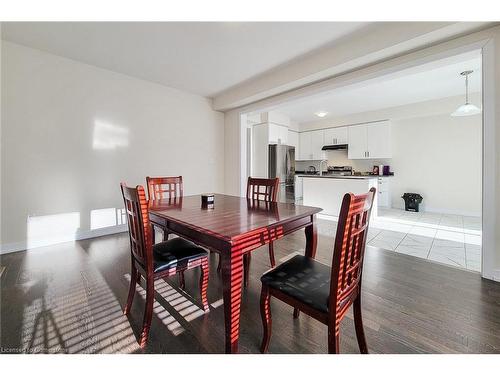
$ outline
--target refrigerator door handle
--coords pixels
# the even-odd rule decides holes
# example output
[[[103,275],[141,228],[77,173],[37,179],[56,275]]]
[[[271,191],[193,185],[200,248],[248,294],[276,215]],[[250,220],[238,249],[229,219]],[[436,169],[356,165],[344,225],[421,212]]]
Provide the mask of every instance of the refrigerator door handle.
[[[286,178],[287,180],[288,176],[290,169],[289,164],[289,160],[288,149],[286,153],[285,151],[285,174]]]

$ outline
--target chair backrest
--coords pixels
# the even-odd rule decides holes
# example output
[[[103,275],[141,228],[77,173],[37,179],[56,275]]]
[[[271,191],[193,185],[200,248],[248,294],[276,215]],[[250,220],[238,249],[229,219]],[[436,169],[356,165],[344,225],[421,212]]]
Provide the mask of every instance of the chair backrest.
[[[129,231],[130,243],[132,256],[143,266],[145,270],[152,266],[152,232],[149,219],[148,210],[148,202],[146,198],[145,192],[143,187],[139,185],[135,188],[127,187],[125,183],[121,183],[121,188],[126,212]]]
[[[345,194],[342,202],[336,236],[333,257],[330,290],[329,310],[331,314],[335,314],[336,321],[339,322],[345,314],[349,307],[360,292],[364,254],[367,234],[376,189],[372,187],[367,194],[357,195],[350,193]]]
[[[249,177],[247,184],[247,199],[270,202],[277,202],[277,198],[279,183],[279,178],[272,178],[268,179],[262,178],[255,178]]]
[[[160,199],[179,198],[183,196],[183,185],[182,176],[166,177],[151,177],[147,176],[146,179],[149,199],[151,200]]]

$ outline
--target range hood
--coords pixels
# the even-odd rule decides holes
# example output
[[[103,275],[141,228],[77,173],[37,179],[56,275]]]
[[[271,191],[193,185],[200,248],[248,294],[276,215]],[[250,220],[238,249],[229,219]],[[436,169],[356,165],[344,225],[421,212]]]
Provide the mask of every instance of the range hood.
[[[326,145],[322,147],[322,150],[347,150],[348,146],[347,144],[336,144],[334,145]]]

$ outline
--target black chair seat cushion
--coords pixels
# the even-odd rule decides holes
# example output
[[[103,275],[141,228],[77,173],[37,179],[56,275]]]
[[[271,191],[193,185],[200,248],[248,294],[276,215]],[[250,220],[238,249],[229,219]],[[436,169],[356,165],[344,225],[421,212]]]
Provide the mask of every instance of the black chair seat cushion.
[[[153,245],[153,256],[154,260],[153,264],[154,272],[158,272],[175,267],[186,267],[189,261],[208,256],[207,251],[191,242],[179,237],[178,237]]]
[[[328,307],[330,288],[331,268],[311,258],[301,255],[297,255],[264,274],[261,278],[261,282],[272,289],[276,289],[285,294],[313,308],[322,312],[328,312]]]

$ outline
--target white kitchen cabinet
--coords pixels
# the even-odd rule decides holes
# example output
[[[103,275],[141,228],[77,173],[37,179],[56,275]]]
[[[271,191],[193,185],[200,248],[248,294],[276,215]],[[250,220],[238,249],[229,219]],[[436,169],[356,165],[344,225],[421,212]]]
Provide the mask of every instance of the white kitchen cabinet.
[[[294,191],[295,195],[295,199],[298,200],[303,198],[303,177],[297,176],[295,176],[295,187],[294,185],[295,190]]]
[[[316,131],[311,131],[299,133],[299,151],[300,151],[298,160],[321,160],[325,159],[325,153],[322,149],[324,142],[324,130],[314,130]]]
[[[268,155],[269,133],[268,128],[266,124],[259,124],[252,127],[252,149],[251,176],[256,177],[267,178],[268,176],[267,167],[268,169]]]
[[[295,159],[299,159],[299,133],[295,131],[289,130],[288,131],[288,145],[291,146],[295,147]]]
[[[380,122],[367,125],[367,146],[368,158],[373,159],[379,159],[390,158],[392,157],[391,138],[391,125],[389,121]]]
[[[340,128],[335,128],[325,129],[324,132],[324,145],[334,145],[347,144],[348,142],[348,127],[338,127]]]
[[[299,160],[312,160],[313,158],[311,143],[311,132],[301,132],[303,133],[299,133]]]
[[[390,182],[390,178],[386,177],[379,177],[378,180],[377,188],[378,200],[378,206],[381,207],[390,208],[391,206],[391,195]]]
[[[268,141],[270,142],[268,143],[284,144],[288,144],[288,132],[289,134],[288,127],[275,124],[268,124],[269,137]]]
[[[392,158],[391,142],[391,125],[389,121],[383,121],[379,122],[361,125],[349,126],[348,129],[348,159],[377,159]]]
[[[312,159],[315,160],[321,160],[325,159],[326,155],[325,156],[325,151],[322,151],[322,147],[324,146],[324,130],[317,130],[311,132],[311,145]]]
[[[354,126],[348,126],[348,137],[349,141],[348,146],[348,159],[367,159],[367,132],[366,125],[356,125]]]

